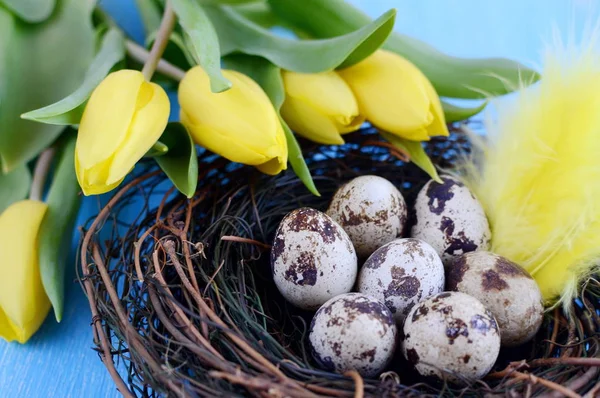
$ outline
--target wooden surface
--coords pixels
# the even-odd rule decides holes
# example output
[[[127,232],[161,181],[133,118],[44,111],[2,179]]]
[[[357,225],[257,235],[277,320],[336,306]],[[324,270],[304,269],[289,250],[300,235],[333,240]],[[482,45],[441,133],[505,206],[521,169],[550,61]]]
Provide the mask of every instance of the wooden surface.
[[[550,42],[553,26],[558,27],[563,32],[571,31],[581,34],[585,20],[597,21],[598,11],[592,0],[350,0],[374,17],[392,6],[398,9],[396,29],[425,40],[449,53],[462,56],[503,56],[512,57],[533,66],[540,64],[544,43]],[[0,398],[29,397],[117,397],[117,393],[97,354],[92,349],[89,307],[80,287],[72,275],[68,287],[64,318],[62,323],[58,325],[50,315],[39,332],[27,345],[11,344],[0,341]],[[142,32],[132,0],[104,0],[100,3],[112,14],[121,25],[127,25],[129,33],[139,39]],[[99,198],[86,198],[80,219],[80,223],[95,213],[99,205]],[[74,262],[68,266],[74,270]]]

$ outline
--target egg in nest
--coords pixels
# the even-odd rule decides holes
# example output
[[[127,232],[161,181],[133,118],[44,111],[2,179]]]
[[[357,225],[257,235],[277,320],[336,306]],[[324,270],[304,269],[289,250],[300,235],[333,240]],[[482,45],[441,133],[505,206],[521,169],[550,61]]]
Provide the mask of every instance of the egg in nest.
[[[403,330],[405,337],[402,348],[405,358],[414,365],[417,371],[424,376],[434,376],[456,382],[482,378],[491,370],[498,356],[500,348],[500,333],[495,319],[491,312],[485,308],[483,304],[473,297],[459,292],[445,292],[429,298],[415,306],[407,316]]]
[[[357,257],[350,239],[341,227],[326,214],[311,208],[301,208],[293,211],[284,217],[277,230],[271,252],[271,263],[274,280],[277,287],[286,300],[298,307],[309,310],[314,310],[331,298],[343,293],[350,292],[354,284],[357,273]]]
[[[525,343],[534,337],[542,324],[544,309],[541,292],[536,282],[523,268],[499,255],[483,251],[478,251],[464,254],[456,259],[447,269],[447,286],[448,290],[463,292],[476,298],[484,304],[493,314],[500,328],[502,345],[507,346],[515,346]]]
[[[334,298],[325,303],[316,313],[311,323],[309,335],[309,342],[313,356],[320,366],[325,369],[342,373],[349,370],[356,370],[364,377],[373,377],[379,374],[392,359],[396,345],[397,327],[388,308],[373,297],[358,293],[348,293]]]
[[[383,245],[401,236],[407,221],[407,207],[403,196],[391,182],[381,177],[372,175],[368,175],[355,178],[339,188],[335,194],[327,211],[330,216],[343,227],[348,234],[355,247],[358,257],[365,259]]]
[[[366,261],[360,271],[357,284],[359,292],[373,296],[385,304],[392,312],[396,321],[400,324],[415,304],[428,297],[444,291],[445,282],[444,267],[440,258],[434,249],[427,243],[417,239],[411,238],[407,239],[398,239],[388,243],[375,251]]]
[[[491,234],[489,224],[481,204],[466,186],[457,178],[443,175],[441,184],[431,180],[420,190],[415,203],[415,224],[412,228],[411,236],[429,243],[438,253],[445,265],[464,253],[480,250],[488,250],[490,244]]]

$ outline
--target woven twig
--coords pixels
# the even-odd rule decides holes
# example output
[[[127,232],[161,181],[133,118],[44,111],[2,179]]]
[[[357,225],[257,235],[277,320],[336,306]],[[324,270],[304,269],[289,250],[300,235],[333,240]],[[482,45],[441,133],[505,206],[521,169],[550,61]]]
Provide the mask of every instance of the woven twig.
[[[592,396],[600,391],[600,283],[592,279],[585,284],[569,318],[557,310],[549,315],[535,340],[521,348],[504,351],[488,378],[463,386],[420,379],[400,356],[378,380],[363,379],[356,373],[341,375],[320,370],[314,364],[306,345],[306,333],[311,314],[295,309],[282,299],[273,284],[268,258],[272,236],[283,215],[302,205],[324,210],[331,195],[341,183],[361,174],[376,174],[391,180],[401,189],[409,204],[428,177],[412,164],[405,164],[407,154],[389,149],[371,129],[349,135],[348,144],[336,147],[302,145],[309,150],[307,158],[321,197],[312,196],[290,171],[275,177],[262,176],[251,168],[233,165],[210,153],[201,153],[199,189],[190,201],[176,194],[163,175],[147,167],[117,193],[88,226],[81,244],[81,280],[92,308],[94,339],[100,356],[123,396],[151,397],[164,395],[217,397],[246,396],[297,397],[329,396],[333,397],[460,396],[508,395],[513,396]],[[470,150],[466,138],[455,130],[449,139],[433,140],[426,146],[436,165],[450,169],[461,153]]]

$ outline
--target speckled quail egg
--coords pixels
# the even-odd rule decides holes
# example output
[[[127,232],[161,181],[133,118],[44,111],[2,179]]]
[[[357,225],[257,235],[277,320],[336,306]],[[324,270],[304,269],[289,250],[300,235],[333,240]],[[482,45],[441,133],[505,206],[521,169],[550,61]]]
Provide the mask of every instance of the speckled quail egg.
[[[408,239],[398,239],[388,243],[375,251],[366,261],[360,271],[358,279],[358,291],[372,296],[378,299],[388,307],[394,315],[394,319],[399,323],[403,322],[405,317],[414,305],[423,299],[443,291],[445,282],[444,267],[440,258],[434,249],[428,244],[420,240],[410,238]]]
[[[456,382],[478,379],[486,375],[494,365],[500,349],[500,336],[497,324],[491,312],[479,301],[473,297],[459,292],[445,292],[431,297],[415,306],[407,316],[403,329],[405,338],[402,350],[404,355],[422,376],[434,376]]]
[[[407,220],[407,207],[403,196],[393,184],[384,178],[372,175],[368,175],[355,178],[339,188],[335,194],[327,211],[330,216],[343,227],[350,237],[360,258],[366,258],[378,248],[388,242],[401,236]]]
[[[340,294],[350,292],[354,284],[358,270],[357,265],[357,257],[350,239],[341,227],[326,214],[311,208],[301,208],[293,211],[284,217],[277,230],[271,252],[271,265],[275,283],[284,298],[296,306],[305,309],[316,309],[328,300]]]
[[[412,229],[411,236],[425,241],[434,247],[446,266],[454,258],[464,253],[479,250],[488,250],[491,236],[487,218],[481,205],[477,199],[463,183],[455,177],[442,176],[443,184],[431,180],[422,188],[417,197],[415,204],[415,210],[416,222]]]
[[[459,291],[470,295],[478,299],[491,311],[498,323],[501,334],[502,346],[515,346],[526,342],[533,338],[542,324],[544,307],[540,290],[537,284],[526,271],[516,264],[498,255],[484,251],[465,253],[457,258],[447,270],[447,290]]]
[[[316,313],[311,323],[309,337],[310,347],[316,362],[325,369],[342,373],[349,370],[356,370],[364,377],[374,377],[383,370],[393,357],[396,341],[397,329],[391,313],[387,307],[372,297],[358,293],[349,293],[335,297],[324,304]]]

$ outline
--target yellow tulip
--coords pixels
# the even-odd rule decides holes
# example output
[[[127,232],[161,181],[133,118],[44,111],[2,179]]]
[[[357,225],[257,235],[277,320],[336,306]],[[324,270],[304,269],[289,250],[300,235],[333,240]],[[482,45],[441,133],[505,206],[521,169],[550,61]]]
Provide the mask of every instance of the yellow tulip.
[[[37,201],[25,200],[11,204],[0,216],[0,337],[8,341],[16,340],[21,343],[25,343],[39,328],[50,310],[50,303],[42,284],[39,267],[38,252],[38,231],[47,209],[47,204]]]
[[[120,184],[136,163],[159,139],[167,124],[170,110],[170,104],[166,92],[156,84],[146,81],[141,72],[132,70],[121,70],[110,74],[99,84],[92,94],[87,104],[80,123],[75,154],[75,166],[79,183],[85,195],[100,194],[111,190]]]
[[[314,74],[302,74],[283,70],[282,75],[286,93],[286,97],[281,109],[282,116],[293,131],[315,142],[332,145],[345,143],[340,135],[357,130],[365,120],[359,113],[358,104],[351,89],[337,73],[332,71]]]
[[[419,69],[409,61],[394,53],[383,50],[379,50],[364,60],[348,68],[338,71],[342,78],[348,83],[357,99],[360,111],[375,127],[406,139],[417,141],[425,141],[434,136],[449,136],[441,103],[437,94],[431,83]]]
[[[212,93],[208,76],[201,67],[197,66],[188,71],[179,86],[178,96],[181,107],[180,120],[187,128],[196,143],[232,161],[254,166],[266,174],[274,175],[286,169],[288,152],[286,138],[278,116],[269,99],[260,86],[246,75],[235,71],[223,70],[223,75],[234,84],[231,89],[221,93]]]

